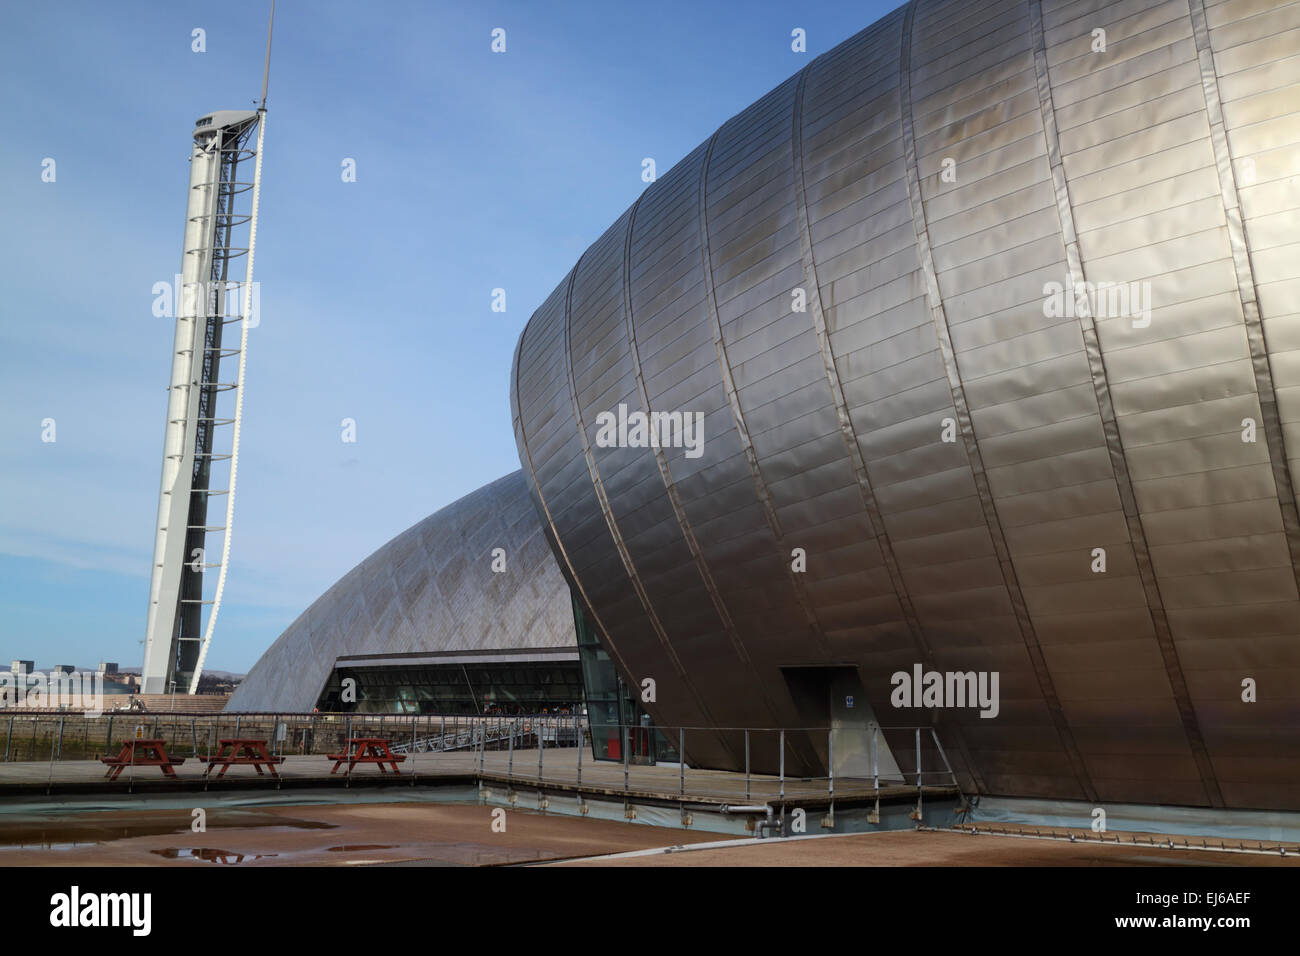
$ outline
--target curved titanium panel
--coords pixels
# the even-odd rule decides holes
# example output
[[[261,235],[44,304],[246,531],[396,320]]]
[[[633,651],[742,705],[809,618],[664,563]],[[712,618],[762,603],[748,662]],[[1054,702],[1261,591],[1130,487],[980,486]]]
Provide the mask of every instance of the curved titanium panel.
[[[343,576],[292,623],[256,663],[229,700],[226,710],[249,712],[311,712],[338,657],[471,650],[516,650],[576,647],[573,614],[569,594],[540,525],[522,472],[514,472],[452,503],[392,539]],[[495,548],[506,551],[506,571],[494,574],[491,567]]]
[[[662,726],[807,726],[786,681],[789,667],[854,666],[881,724],[935,723],[965,782],[984,792],[1110,801],[1300,809],[1300,526],[1292,471],[1300,442],[1300,245],[1294,238],[1300,204],[1300,3],[1277,0],[915,0],[822,56],[738,115],[658,181],[584,256],[571,279],[535,314],[521,338],[512,398],[535,499],[553,515],[553,541],[628,679],[656,676],[661,698],[647,708]],[[1001,712],[892,710],[890,675],[918,663],[945,671],[997,671]],[[635,411],[701,412],[705,441],[699,458],[678,447],[601,447],[595,422],[622,404]],[[722,736],[691,762],[733,768],[735,747]],[[1246,678],[1258,682],[1258,702],[1241,700]],[[807,552],[806,572],[791,568],[797,548]]]

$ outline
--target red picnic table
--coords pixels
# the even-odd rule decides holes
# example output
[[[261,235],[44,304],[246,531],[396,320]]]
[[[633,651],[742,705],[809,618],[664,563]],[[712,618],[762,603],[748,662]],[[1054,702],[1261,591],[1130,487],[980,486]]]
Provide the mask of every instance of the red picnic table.
[[[357,763],[376,763],[382,773],[388,773],[384,764],[391,764],[393,774],[400,774],[397,764],[406,759],[406,755],[394,755],[390,749],[388,740],[383,738],[363,737],[349,738],[346,752],[339,754],[327,754],[327,758],[336,761],[330,773],[334,774],[344,762],[348,763],[349,774]]]
[[[177,778],[173,768],[184,763],[186,758],[173,758],[166,753],[164,739],[151,739],[134,738],[123,740],[121,752],[115,757],[106,756],[99,759],[109,767],[105,776],[110,780],[116,780],[126,766],[158,766],[165,776]]]
[[[218,752],[214,755],[196,758],[208,764],[204,772],[206,777],[216,765],[222,767],[217,777],[222,777],[234,765],[252,765],[259,776],[264,774],[262,768],[263,764],[274,778],[279,776],[275,765],[284,762],[284,757],[277,757],[269,755],[267,741],[255,738],[228,738],[220,740]]]

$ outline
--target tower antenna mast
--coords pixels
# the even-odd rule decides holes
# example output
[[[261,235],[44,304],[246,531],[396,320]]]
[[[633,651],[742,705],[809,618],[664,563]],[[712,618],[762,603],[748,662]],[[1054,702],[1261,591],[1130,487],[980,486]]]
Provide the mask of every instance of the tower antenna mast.
[[[249,228],[246,271],[243,285],[240,330],[239,366],[237,378],[228,489],[226,497],[226,518],[217,583],[197,662],[190,681],[189,694],[196,693],[217,620],[226,581],[233,524],[239,447],[240,443],[249,322],[251,311],[255,253],[260,201],[260,187],[266,119],[266,104],[274,13],[274,0],[272,2],[268,30],[261,97],[258,109],[258,126]]]
[[[260,101],[258,111],[264,113],[266,109],[266,105],[270,63],[275,2],[272,0],[270,16],[268,27],[263,80]]]

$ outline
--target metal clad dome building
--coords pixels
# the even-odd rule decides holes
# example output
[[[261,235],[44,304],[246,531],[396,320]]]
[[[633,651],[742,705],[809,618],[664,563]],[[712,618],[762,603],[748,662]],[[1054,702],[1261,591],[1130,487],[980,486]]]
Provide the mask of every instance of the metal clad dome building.
[[[514,472],[452,503],[395,537],[340,579],[291,624],[259,660],[231,697],[227,711],[310,712],[328,691],[331,674],[339,670],[366,674],[358,680],[362,699],[392,683],[402,668],[442,669],[460,671],[467,666],[509,665],[509,670],[565,662],[577,671],[573,612],[569,591],[547,546],[520,472]],[[493,549],[504,550],[504,572],[493,572]],[[392,711],[394,701],[382,698],[376,709]],[[401,702],[408,713],[422,704],[415,699]],[[475,704],[484,687],[475,688]],[[579,681],[574,698],[582,698]],[[444,703],[435,713],[448,713]]]
[[[798,674],[854,668],[881,725],[935,721],[964,782],[988,793],[1227,807],[1300,808],[1300,536],[1293,473],[1300,444],[1300,247],[1295,240],[1300,195],[1300,4],[1257,0],[912,2],[821,57],[738,115],[656,182],[590,247],[520,335],[512,377],[512,415],[524,473],[563,574],[627,680],[655,679],[657,700],[645,706],[661,727],[811,727]],[[918,664],[944,671],[998,671],[1000,712],[893,710],[890,675]],[[703,415],[703,454],[681,447],[605,447],[600,418],[619,408]],[[692,736],[691,763],[739,768],[739,737],[725,730]],[[1256,702],[1242,701],[1245,680],[1257,681]]]

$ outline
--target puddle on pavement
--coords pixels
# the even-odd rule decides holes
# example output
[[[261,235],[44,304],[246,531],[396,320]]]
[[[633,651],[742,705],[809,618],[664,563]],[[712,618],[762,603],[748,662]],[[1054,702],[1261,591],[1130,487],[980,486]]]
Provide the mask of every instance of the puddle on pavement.
[[[334,846],[327,848],[327,852],[350,852],[365,851],[397,848],[397,845],[365,844],[353,844],[349,845]]]
[[[277,853],[259,854],[245,854],[221,849],[209,848],[180,848],[170,847],[161,849],[155,849],[150,852],[168,859],[193,859],[222,864],[236,864],[269,858],[278,857]]]
[[[190,832],[193,819],[190,811],[133,813],[107,811],[75,816],[60,814],[36,814],[0,822],[0,851],[40,849],[57,850],[91,846],[140,837]],[[278,828],[294,830],[334,829],[337,825],[247,810],[214,810],[207,813],[206,824],[207,829],[235,828],[248,829]]]

